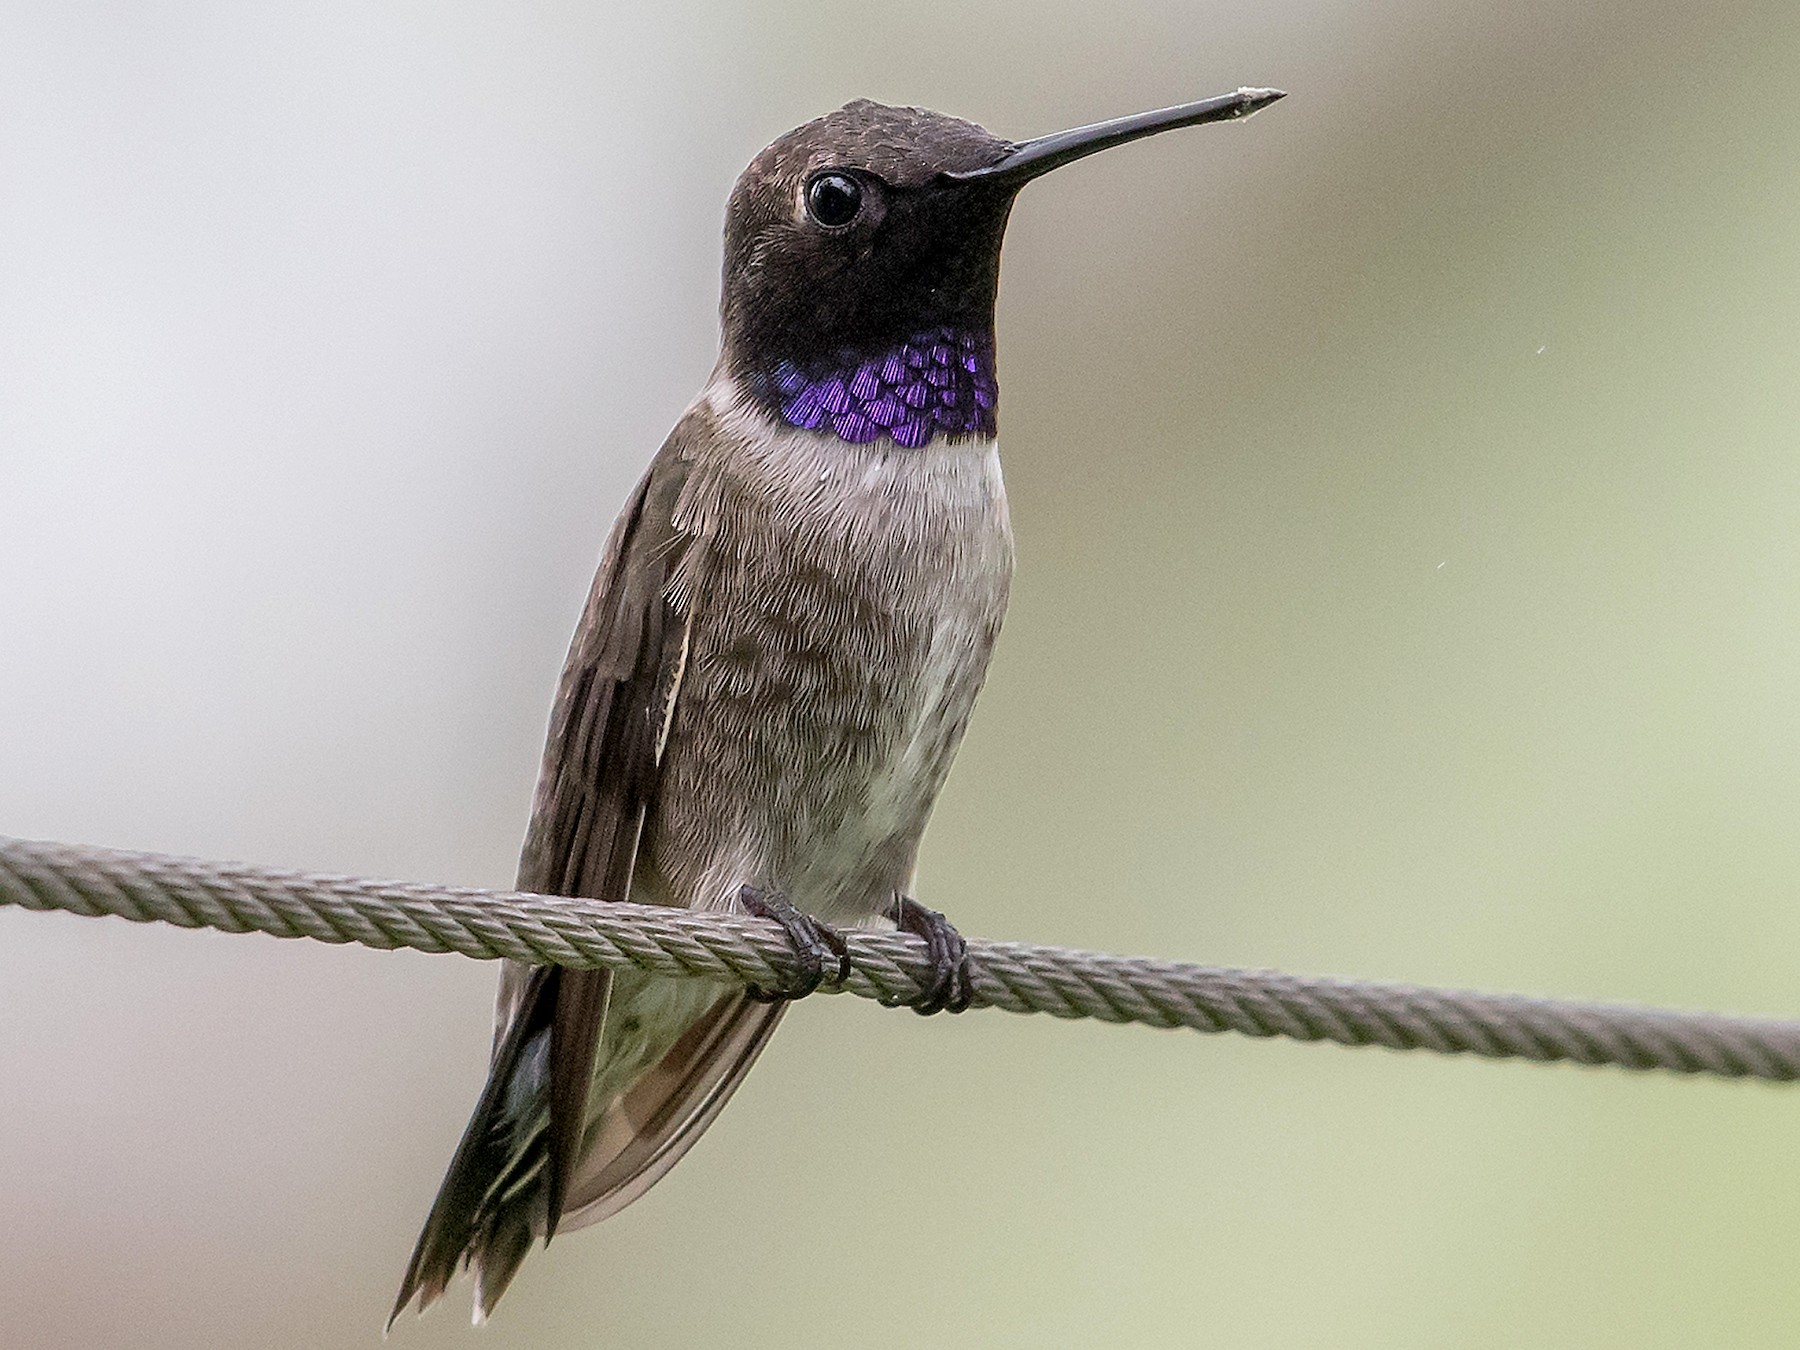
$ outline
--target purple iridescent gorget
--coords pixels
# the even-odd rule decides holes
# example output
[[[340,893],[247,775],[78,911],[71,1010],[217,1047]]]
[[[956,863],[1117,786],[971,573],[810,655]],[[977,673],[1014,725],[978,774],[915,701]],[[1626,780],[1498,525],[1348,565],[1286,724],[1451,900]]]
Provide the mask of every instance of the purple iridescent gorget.
[[[848,349],[822,361],[803,365],[784,359],[751,380],[754,393],[790,425],[807,430],[828,430],[846,443],[867,444],[886,436],[902,448],[915,449],[927,445],[935,435],[993,437],[997,397],[992,338],[944,326],[920,332],[890,350],[868,357]]]

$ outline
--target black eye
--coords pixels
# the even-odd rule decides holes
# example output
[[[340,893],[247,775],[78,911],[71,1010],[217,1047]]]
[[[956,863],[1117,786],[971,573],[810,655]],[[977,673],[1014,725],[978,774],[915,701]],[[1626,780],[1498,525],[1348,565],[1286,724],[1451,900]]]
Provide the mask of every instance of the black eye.
[[[807,210],[814,220],[828,228],[841,228],[854,220],[861,208],[863,192],[861,184],[854,178],[841,172],[825,172],[816,176],[808,183],[805,194]]]

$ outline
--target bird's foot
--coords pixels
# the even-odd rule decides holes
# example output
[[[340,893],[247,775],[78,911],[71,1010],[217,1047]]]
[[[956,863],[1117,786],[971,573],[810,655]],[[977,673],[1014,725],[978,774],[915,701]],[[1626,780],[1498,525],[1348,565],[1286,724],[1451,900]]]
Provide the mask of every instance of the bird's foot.
[[[896,896],[890,915],[900,930],[922,938],[926,943],[931,973],[919,995],[912,1000],[897,1000],[893,1006],[908,1005],[923,1016],[942,1011],[960,1013],[969,1007],[973,992],[967,942],[943,914],[928,909],[909,897]]]
[[[801,998],[814,992],[826,979],[826,956],[835,957],[835,970],[830,979],[840,984],[849,977],[850,965],[847,943],[840,933],[799,910],[782,894],[746,885],[739,890],[739,902],[746,912],[756,917],[771,919],[781,926],[788,938],[800,965],[798,976],[773,990],[750,985],[747,991],[752,1000],[767,1003]]]

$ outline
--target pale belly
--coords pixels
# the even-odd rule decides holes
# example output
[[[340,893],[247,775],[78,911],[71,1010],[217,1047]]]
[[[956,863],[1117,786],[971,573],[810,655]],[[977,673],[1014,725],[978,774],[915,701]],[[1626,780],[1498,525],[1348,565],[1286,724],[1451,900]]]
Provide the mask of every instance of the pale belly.
[[[995,448],[967,443],[918,452],[833,446],[797,473],[786,460],[780,482],[731,494],[747,504],[715,530],[688,663],[671,725],[658,798],[646,828],[644,899],[695,907],[729,908],[744,885],[780,891],[805,911],[834,924],[865,924],[884,914],[910,881],[921,836],[980,689],[1004,610],[1011,569],[1011,540]]]

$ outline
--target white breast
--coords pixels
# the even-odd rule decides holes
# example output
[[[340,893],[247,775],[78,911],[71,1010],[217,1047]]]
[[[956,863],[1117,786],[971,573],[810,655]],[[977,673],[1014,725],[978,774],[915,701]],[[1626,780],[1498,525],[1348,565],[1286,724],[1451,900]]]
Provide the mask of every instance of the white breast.
[[[992,440],[935,441],[912,450],[885,441],[862,446],[772,424],[761,411],[734,401],[720,420],[740,438],[731,456],[734,485],[761,500],[779,524],[783,551],[770,567],[801,567],[853,587],[859,601],[903,621],[896,626],[910,635],[903,649],[884,645],[884,632],[859,629],[853,619],[830,616],[832,644],[857,655],[870,697],[881,699],[886,715],[878,749],[857,754],[853,767],[836,760],[828,771],[836,791],[847,787],[846,772],[858,778],[856,812],[819,809],[820,829],[783,860],[796,901],[822,915],[860,894],[871,904],[908,884],[915,849],[981,685],[1005,605],[1012,568],[1012,543],[998,448]]]

